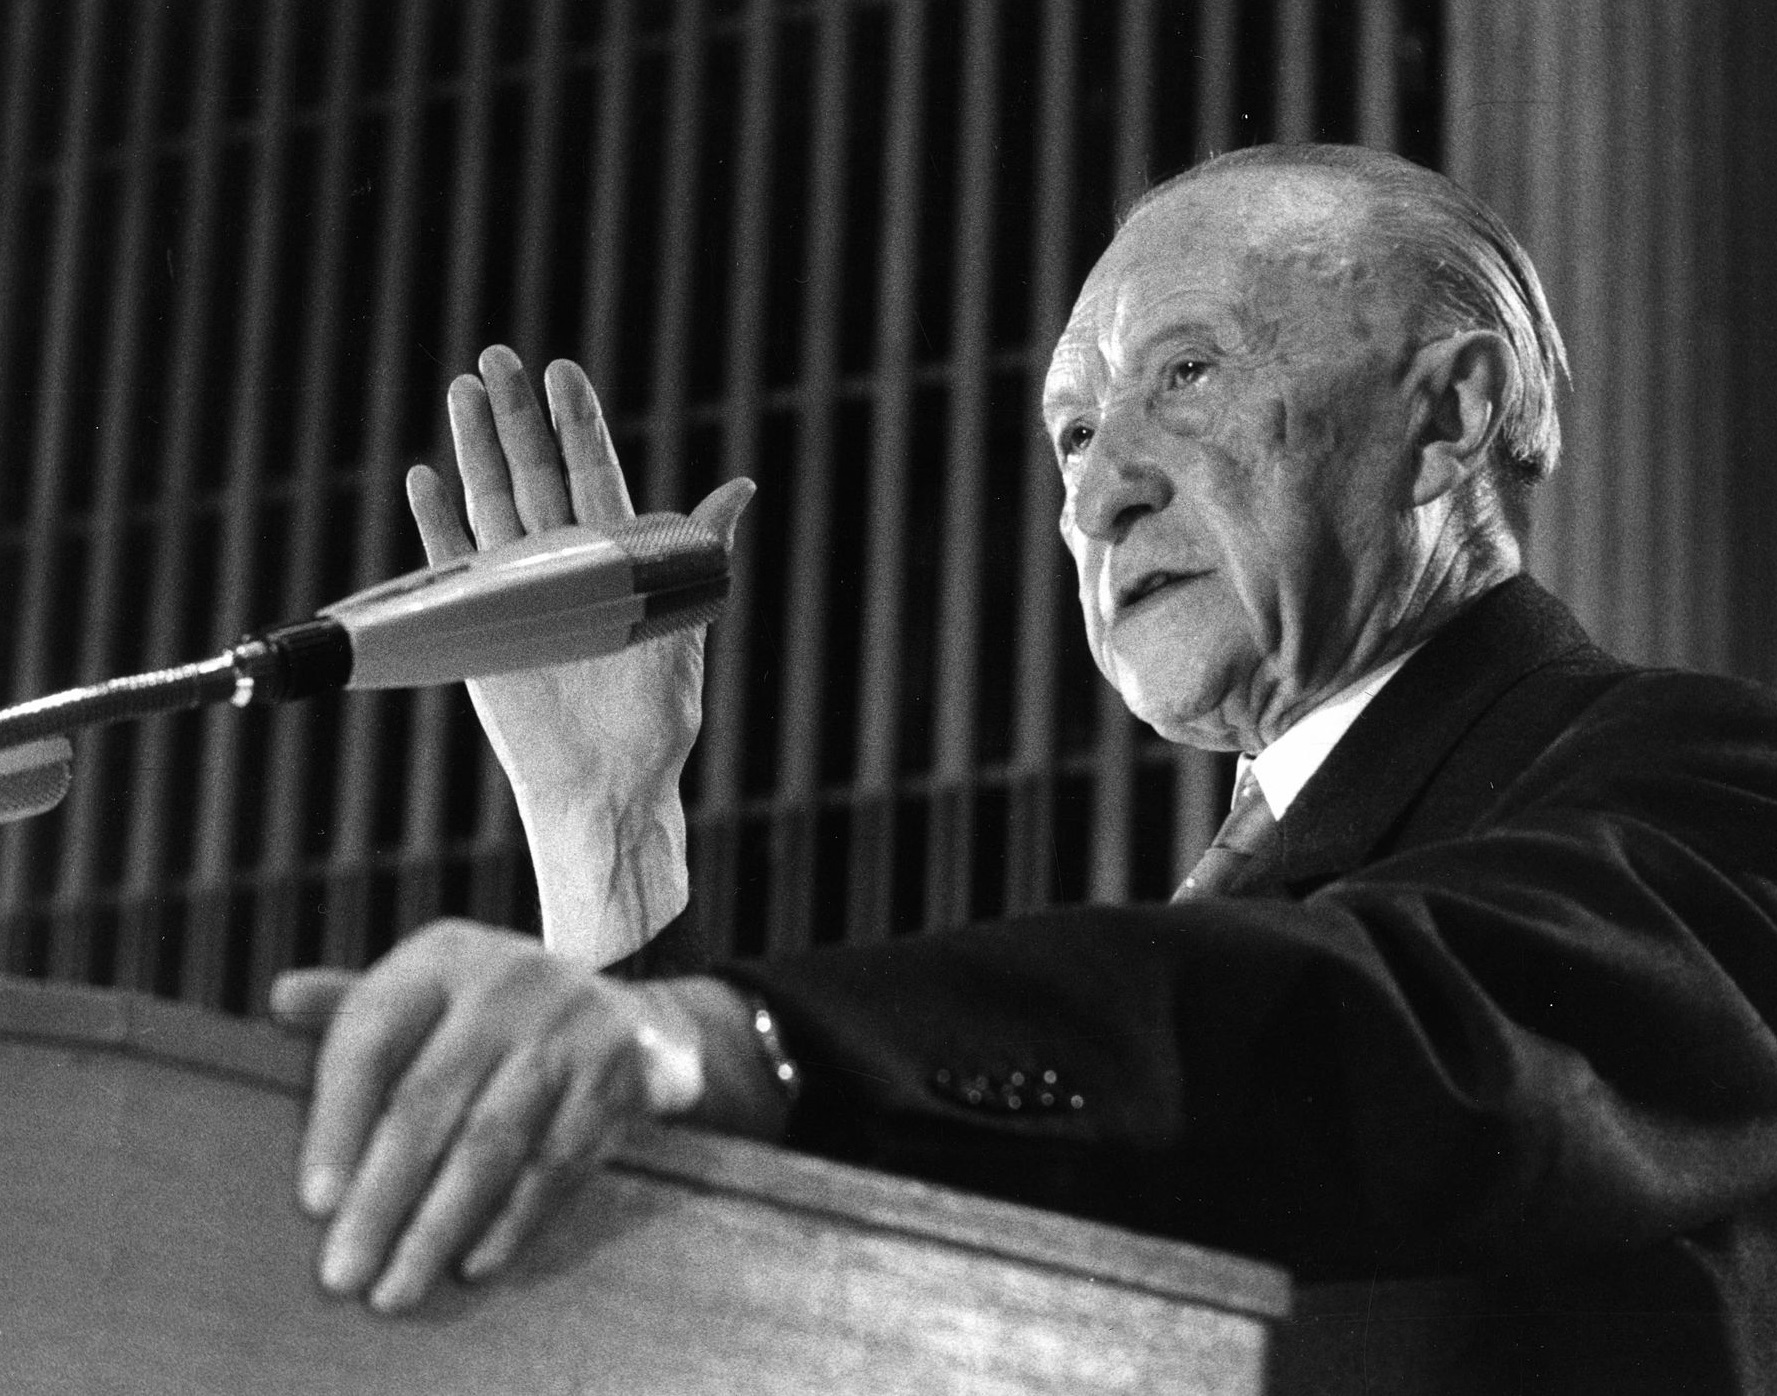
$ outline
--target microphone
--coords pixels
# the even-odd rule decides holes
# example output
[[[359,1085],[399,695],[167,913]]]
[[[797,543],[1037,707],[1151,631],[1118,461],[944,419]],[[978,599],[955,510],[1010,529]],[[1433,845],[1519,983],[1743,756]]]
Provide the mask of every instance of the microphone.
[[[56,806],[66,796],[72,781],[72,748],[66,737],[45,738],[0,750],[0,824],[14,822],[46,811]]]
[[[9,790],[4,760],[13,748],[88,726],[223,701],[242,707],[298,699],[334,689],[381,689],[431,686],[609,654],[716,618],[730,590],[729,556],[721,540],[708,528],[681,515],[643,515],[606,532],[583,524],[563,527],[411,572],[324,607],[315,617],[262,630],[212,659],[54,694],[0,711],[0,809]]]
[[[322,608],[315,619],[265,630],[235,648],[248,694],[236,703],[279,701],[333,688],[376,689],[432,686],[607,654],[715,618],[730,591],[729,558],[719,539],[708,528],[678,515],[648,515],[607,533],[583,524],[564,527],[397,577]],[[263,645],[274,655],[242,652]]]

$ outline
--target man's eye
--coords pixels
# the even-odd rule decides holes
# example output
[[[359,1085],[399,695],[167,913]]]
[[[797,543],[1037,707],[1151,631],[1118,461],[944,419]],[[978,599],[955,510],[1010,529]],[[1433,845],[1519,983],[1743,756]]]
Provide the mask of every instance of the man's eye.
[[[1058,437],[1057,443],[1059,452],[1063,459],[1068,459],[1083,452],[1093,439],[1093,431],[1090,426],[1080,423],[1076,423],[1063,428]]]
[[[1194,386],[1205,377],[1210,367],[1206,362],[1189,359],[1174,362],[1168,367],[1166,375],[1167,388],[1175,388]]]

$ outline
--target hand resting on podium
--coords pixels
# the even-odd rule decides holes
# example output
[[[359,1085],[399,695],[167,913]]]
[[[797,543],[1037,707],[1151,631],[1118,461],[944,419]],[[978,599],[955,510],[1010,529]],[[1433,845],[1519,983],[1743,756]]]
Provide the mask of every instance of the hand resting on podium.
[[[298,1170],[304,1210],[329,1222],[318,1263],[322,1286],[392,1313],[411,1307],[448,1274],[481,1280],[504,1268],[525,1236],[572,1193],[633,1119],[674,1117],[765,1139],[781,1133],[785,1104],[751,1038],[750,1009],[734,989],[714,979],[690,978],[631,986],[540,946],[532,938],[466,921],[441,921],[410,937],[363,975],[321,968],[283,974],[272,988],[272,1010],[285,1023],[326,1031]]]

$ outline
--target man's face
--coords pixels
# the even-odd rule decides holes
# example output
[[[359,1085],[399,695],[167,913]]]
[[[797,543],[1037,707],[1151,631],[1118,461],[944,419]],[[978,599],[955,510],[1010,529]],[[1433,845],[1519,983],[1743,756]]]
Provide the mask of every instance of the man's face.
[[[1371,665],[1403,605],[1411,457],[1402,377],[1409,358],[1403,311],[1358,233],[1360,199],[1352,185],[1320,172],[1249,170],[1207,175],[1144,207],[1124,229],[1089,276],[1052,359],[1043,412],[1065,481],[1061,531],[1076,562],[1088,639],[1099,666],[1135,713],[1169,738],[1212,748],[1256,748]]]

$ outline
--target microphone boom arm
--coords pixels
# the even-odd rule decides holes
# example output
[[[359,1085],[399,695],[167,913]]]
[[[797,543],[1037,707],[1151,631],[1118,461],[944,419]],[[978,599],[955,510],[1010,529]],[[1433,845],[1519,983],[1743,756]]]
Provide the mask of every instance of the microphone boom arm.
[[[644,515],[605,533],[585,525],[563,527],[394,578],[323,609],[315,618],[262,630],[217,657],[46,695],[0,711],[0,750],[84,728],[227,701],[241,707],[299,699],[337,688],[372,689],[428,686],[603,655],[714,619],[723,606],[730,584],[728,552],[709,529],[678,515]]]

